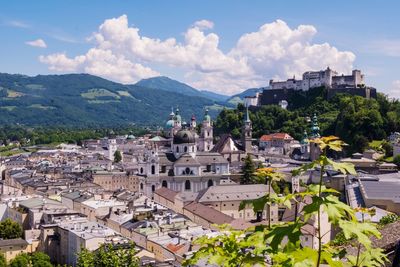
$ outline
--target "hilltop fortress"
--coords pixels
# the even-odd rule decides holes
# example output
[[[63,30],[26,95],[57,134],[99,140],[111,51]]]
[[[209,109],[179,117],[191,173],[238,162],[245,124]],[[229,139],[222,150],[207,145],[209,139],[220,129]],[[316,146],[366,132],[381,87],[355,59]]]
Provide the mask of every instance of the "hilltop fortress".
[[[294,77],[285,81],[279,81],[269,80],[269,87],[265,88],[262,93],[252,97],[247,97],[244,103],[248,106],[256,106],[272,104],[279,104],[283,107],[287,105],[292,94],[297,91],[307,91],[313,88],[322,87],[327,88],[327,97],[330,98],[337,93],[345,93],[353,95],[358,95],[367,98],[376,98],[376,89],[365,85],[364,76],[360,70],[353,70],[351,75],[337,74],[339,73],[329,68],[325,70],[315,71],[308,71],[302,74],[302,79],[297,79]]]

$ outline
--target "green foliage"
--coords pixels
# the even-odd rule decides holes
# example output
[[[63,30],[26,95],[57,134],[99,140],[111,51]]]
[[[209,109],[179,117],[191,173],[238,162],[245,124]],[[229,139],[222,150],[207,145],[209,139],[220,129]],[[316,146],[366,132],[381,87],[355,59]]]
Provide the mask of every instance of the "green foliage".
[[[136,252],[133,244],[126,248],[122,247],[115,247],[110,244],[108,245],[101,245],[99,249],[95,252],[91,252],[86,249],[82,249],[80,253],[78,254],[77,267],[92,267],[96,266],[103,267],[136,267],[140,265],[136,256]]]
[[[31,254],[23,253],[22,253],[18,255],[11,261],[9,266],[12,267],[53,267],[53,266],[50,261],[50,257],[44,253],[42,252],[35,252]]]
[[[29,255],[25,253],[22,253],[18,255],[12,260],[11,261],[9,265],[11,267],[28,267],[30,263],[30,259]]]
[[[385,140],[382,143],[382,148],[385,153],[385,157],[389,157],[393,156],[393,145],[389,142]]]
[[[400,166],[400,154],[398,155],[396,155],[393,159],[393,163],[396,164],[399,168]]]
[[[19,126],[8,126],[6,127],[0,127],[0,140],[11,141],[19,141],[23,145],[51,144],[64,142],[69,143],[74,143],[81,145],[83,140],[88,139],[98,139],[107,136],[112,132],[118,135],[124,135],[131,134],[139,136],[149,132],[142,128],[126,126],[122,127],[104,128],[86,128],[46,127],[30,128]],[[9,146],[0,149],[9,150]]]
[[[12,220],[8,218],[1,222],[0,223],[0,238],[3,239],[10,239],[21,238],[23,233],[21,226],[16,222],[12,221]]]
[[[6,267],[7,265],[6,259],[5,258],[3,254],[0,254],[0,267]]]
[[[256,233],[249,235],[241,231],[235,231],[228,228],[221,228],[221,234],[214,237],[209,238],[205,236],[199,238],[194,241],[194,244],[202,246],[190,259],[185,262],[185,266],[196,266],[196,263],[200,260],[207,260],[207,262],[213,265],[230,267],[245,266],[253,266],[257,264],[264,265],[264,254],[267,249],[264,235]],[[251,246],[257,247],[253,250],[247,249]]]
[[[242,169],[242,175],[240,181],[241,184],[249,184],[254,183],[255,177],[256,177],[254,173],[255,173],[255,166],[253,160],[252,160],[250,155],[248,154],[245,159],[244,162]]]
[[[120,151],[118,150],[116,150],[114,154],[114,162],[118,163],[119,162],[122,160],[122,156]]]
[[[379,225],[382,226],[398,221],[400,218],[399,216],[393,213],[389,214],[381,218],[379,222]]]
[[[373,140],[380,140],[386,138],[391,132],[400,131],[400,102],[397,100],[390,100],[385,96],[379,93],[377,99],[368,99],[358,96],[352,96],[344,94],[338,94],[327,101],[324,88],[315,88],[307,92],[297,92],[290,100],[288,110],[284,110],[277,105],[273,105],[263,106],[249,114],[253,124],[253,134],[255,138],[259,138],[264,134],[268,134],[276,132],[286,132],[296,139],[301,140],[304,130],[309,131],[310,126],[305,119],[315,113],[318,115],[319,123],[322,135],[336,135],[349,144],[349,147],[345,150],[350,153],[362,151],[367,147],[369,142]],[[216,134],[229,133],[236,133],[232,136],[238,139],[242,123],[243,108],[240,104],[236,109],[222,111],[216,119],[215,128]]]
[[[193,265],[201,259],[218,266],[253,266],[257,264],[264,266],[268,264],[272,266],[319,266],[324,265],[335,266],[382,266],[387,259],[382,250],[371,247],[371,236],[380,238],[380,234],[375,225],[368,222],[358,222],[354,210],[347,205],[339,201],[337,196],[338,192],[323,185],[322,178],[327,168],[334,169],[346,174],[355,174],[354,166],[347,164],[337,163],[331,160],[326,156],[328,150],[340,151],[345,144],[336,137],[332,136],[314,140],[322,150],[321,156],[311,163],[306,164],[293,173],[297,175],[311,169],[320,168],[320,183],[307,186],[305,191],[287,195],[283,197],[278,197],[269,191],[267,195],[253,201],[245,201],[241,204],[240,209],[252,204],[255,211],[261,209],[264,205],[285,204],[288,208],[292,207],[291,202],[301,202],[306,203],[301,211],[301,216],[297,216],[292,222],[284,222],[266,226],[257,226],[244,231],[236,231],[224,229],[223,235],[211,238],[203,237],[195,241],[201,245],[201,249],[185,262],[186,265]],[[303,247],[301,243],[303,227],[311,221],[317,224],[315,237],[318,243],[317,248]],[[322,232],[322,214],[327,214],[328,220],[334,228],[338,228],[341,232],[334,241],[327,244],[322,243],[324,237],[327,233]],[[270,182],[278,179],[279,174],[270,169],[266,168],[258,170],[258,177],[262,177]],[[352,246],[356,249],[356,255],[350,255],[341,247],[345,244]],[[375,212],[365,209],[357,209],[365,214]]]

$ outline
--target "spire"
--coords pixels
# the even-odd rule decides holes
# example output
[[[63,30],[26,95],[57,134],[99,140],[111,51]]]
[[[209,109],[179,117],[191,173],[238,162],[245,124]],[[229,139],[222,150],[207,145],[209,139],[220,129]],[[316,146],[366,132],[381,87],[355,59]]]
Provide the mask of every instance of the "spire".
[[[173,110],[173,107],[171,107],[170,119],[173,120],[175,116],[175,114]]]
[[[320,136],[320,132],[319,134],[320,128],[318,123],[318,119],[316,114],[314,112],[314,115],[312,119],[311,130],[311,137],[314,138],[319,138]]]
[[[204,120],[206,122],[211,122],[211,118],[209,114],[207,113],[209,112],[208,108],[205,109]]]
[[[175,113],[175,120],[179,122],[183,121],[182,120],[182,118],[179,113],[180,113],[180,111],[178,107],[177,106]]]
[[[245,121],[246,123],[251,122],[249,116],[248,106],[246,106]]]

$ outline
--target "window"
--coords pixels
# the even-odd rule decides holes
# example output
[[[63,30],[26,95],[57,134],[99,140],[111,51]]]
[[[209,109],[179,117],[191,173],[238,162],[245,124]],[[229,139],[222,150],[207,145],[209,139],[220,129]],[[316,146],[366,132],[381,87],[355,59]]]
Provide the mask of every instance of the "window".
[[[213,181],[210,179],[209,178],[207,185],[209,187],[213,186]]]
[[[187,167],[185,170],[185,174],[188,174],[186,175],[191,174],[191,172],[190,168]]]
[[[140,173],[143,174],[143,170],[144,171],[142,167],[140,169]]]
[[[211,165],[207,165],[206,167],[206,171],[209,172],[211,172]]]
[[[189,180],[186,180],[185,183],[185,190],[191,190],[191,184]]]
[[[164,173],[166,172],[166,166],[161,166],[161,172]]]
[[[188,150],[187,146],[184,147],[184,152],[186,153]]]
[[[176,152],[179,153],[179,147],[177,145],[176,150]]]
[[[155,190],[155,185],[153,185],[151,187],[153,193]]]
[[[155,165],[152,165],[151,168],[151,174],[154,175],[155,173]]]
[[[168,188],[168,185],[166,180],[163,180],[162,183],[162,187]]]

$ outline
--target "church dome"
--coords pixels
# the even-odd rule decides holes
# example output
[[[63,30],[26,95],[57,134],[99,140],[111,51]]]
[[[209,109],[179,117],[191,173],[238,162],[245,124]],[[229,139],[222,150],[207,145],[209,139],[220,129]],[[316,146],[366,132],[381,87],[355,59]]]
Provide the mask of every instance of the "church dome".
[[[187,130],[179,130],[175,136],[174,135],[173,142],[175,144],[182,144],[191,143],[195,143],[195,136],[191,131]]]
[[[174,120],[168,120],[165,125],[165,129],[169,129],[173,128],[174,124]]]

